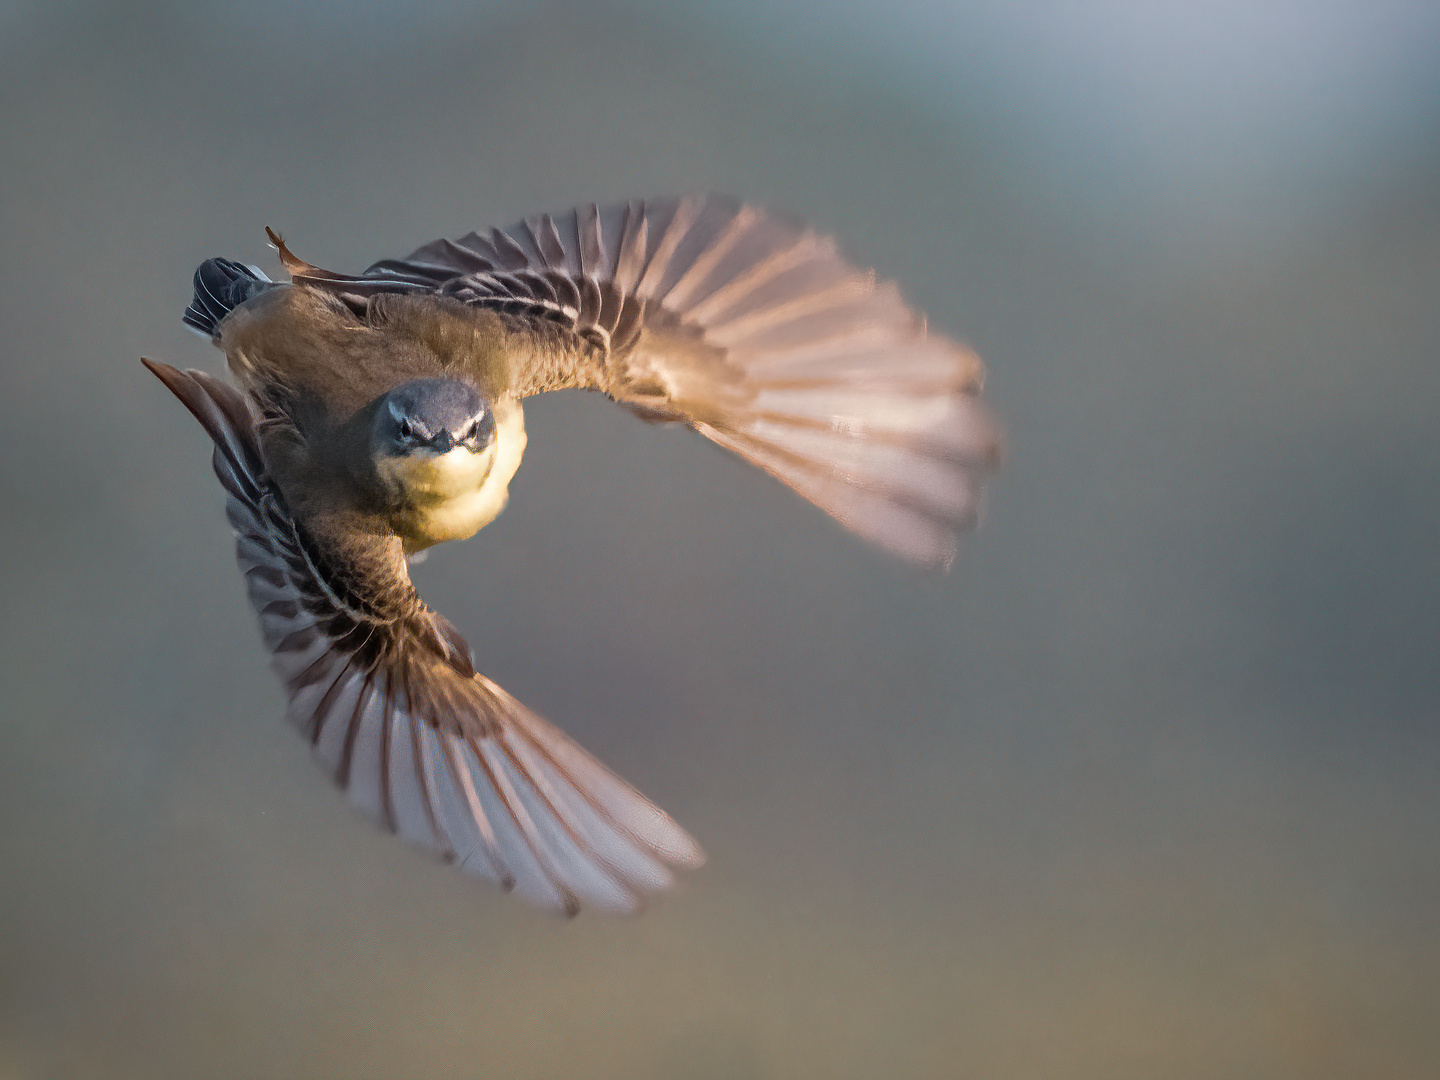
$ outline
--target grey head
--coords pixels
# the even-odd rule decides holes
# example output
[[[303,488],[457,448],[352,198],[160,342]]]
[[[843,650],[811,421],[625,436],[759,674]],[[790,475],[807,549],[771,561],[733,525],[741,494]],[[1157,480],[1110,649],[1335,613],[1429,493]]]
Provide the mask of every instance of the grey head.
[[[377,457],[444,455],[457,446],[480,454],[493,442],[495,435],[494,417],[484,397],[469,383],[456,379],[428,378],[407,382],[388,392],[381,400],[376,410],[371,434],[372,450]]]

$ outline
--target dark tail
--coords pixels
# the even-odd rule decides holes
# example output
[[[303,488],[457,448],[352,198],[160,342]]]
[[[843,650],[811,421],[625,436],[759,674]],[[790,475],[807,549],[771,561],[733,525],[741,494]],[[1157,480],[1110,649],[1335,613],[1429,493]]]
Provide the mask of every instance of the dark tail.
[[[193,283],[194,297],[182,316],[185,325],[214,340],[218,340],[218,325],[233,309],[259,293],[275,285],[264,273],[255,268],[222,258],[213,258],[205,261],[196,270]]]

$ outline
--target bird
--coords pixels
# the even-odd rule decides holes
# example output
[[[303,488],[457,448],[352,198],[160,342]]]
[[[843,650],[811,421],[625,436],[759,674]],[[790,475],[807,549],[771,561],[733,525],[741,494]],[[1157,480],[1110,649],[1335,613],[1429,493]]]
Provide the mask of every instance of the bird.
[[[547,910],[635,912],[706,855],[683,827],[585,750],[481,673],[461,632],[416,594],[408,565],[435,544],[468,538],[501,513],[526,446],[523,398],[570,387],[598,391],[651,423],[682,423],[791,487],[861,537],[923,570],[948,571],[961,534],[973,526],[1002,440],[982,397],[983,365],[970,349],[931,331],[893,284],[849,263],[832,240],[778,214],[716,194],[584,206],[430,244],[348,276],[303,262],[267,227],[288,282],[224,257],[200,265],[182,321],[223,350],[232,380],[141,358],[208,433],[243,576],[294,723],[351,802],[386,829]]]

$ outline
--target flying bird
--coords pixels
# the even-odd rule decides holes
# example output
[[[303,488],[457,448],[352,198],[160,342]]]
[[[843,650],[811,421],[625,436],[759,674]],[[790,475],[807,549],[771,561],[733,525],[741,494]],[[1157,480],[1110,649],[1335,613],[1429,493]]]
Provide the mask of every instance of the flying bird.
[[[595,389],[649,421],[683,423],[777,478],[867,540],[925,569],[948,570],[959,534],[974,523],[983,482],[998,456],[996,429],[980,400],[983,366],[970,350],[930,332],[893,285],[846,263],[833,241],[747,204],[706,196],[582,208],[429,245],[350,276],[302,262],[269,230],[289,283],[227,258],[201,264],[183,321],[222,348],[237,387],[208,374],[143,360],[209,433],[244,579],[289,702],[288,712],[351,801],[389,829],[546,908],[573,914],[583,906],[628,912],[705,858],[699,845],[665,813],[575,743],[477,671],[461,632],[417,596],[407,560],[436,543],[469,537],[501,513],[526,444],[522,399],[562,388]]]

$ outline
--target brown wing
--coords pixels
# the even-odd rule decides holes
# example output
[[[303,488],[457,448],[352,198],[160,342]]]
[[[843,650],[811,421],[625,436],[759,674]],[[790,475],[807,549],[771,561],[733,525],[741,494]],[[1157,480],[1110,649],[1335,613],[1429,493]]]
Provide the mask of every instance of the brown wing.
[[[239,392],[211,376],[145,362],[197,417],[215,442],[214,468],[228,495],[227,514],[238,535],[238,558],[276,670],[290,695],[288,715],[310,739],[318,758],[359,807],[404,838],[431,849],[543,907],[574,914],[584,903],[607,910],[634,911],[646,892],[664,888],[673,880],[665,864],[694,867],[704,860],[699,846],[665,814],[572,741],[473,669],[468,647],[452,625],[417,602],[381,613],[341,583],[347,578],[326,564],[335,553],[319,550],[297,526],[265,472],[251,412]],[[380,591],[412,593],[402,560],[395,561],[398,578]]]
[[[649,419],[680,420],[772,474],[859,534],[903,557],[928,567],[948,568],[959,533],[975,523],[983,482],[997,460],[998,435],[980,399],[983,367],[971,351],[926,329],[923,319],[903,302],[895,286],[847,264],[832,241],[749,206],[714,196],[576,209],[526,220],[510,228],[430,243],[403,259],[378,262],[357,279],[330,275],[294,260],[297,276],[360,296],[380,291],[430,291],[505,312],[535,327],[538,353],[553,354],[557,325],[573,335],[568,372],[541,363],[525,393],[579,384],[603,390]]]

